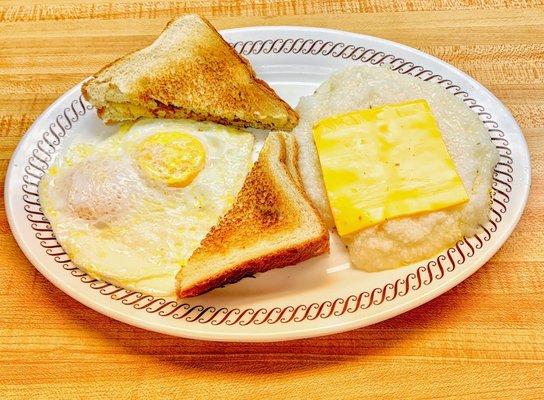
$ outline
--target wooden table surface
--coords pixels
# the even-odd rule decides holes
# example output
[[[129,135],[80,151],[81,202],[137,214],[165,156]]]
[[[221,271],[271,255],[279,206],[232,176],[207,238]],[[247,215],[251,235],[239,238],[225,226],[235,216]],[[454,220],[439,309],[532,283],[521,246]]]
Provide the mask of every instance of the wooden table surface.
[[[504,102],[516,117],[530,146],[534,179],[527,209],[518,227],[499,253],[475,275],[439,298],[408,313],[376,325],[346,333],[314,339],[270,344],[228,344],[179,339],[137,329],[91,311],[55,288],[25,258],[11,235],[0,196],[0,398],[41,398],[193,398],[369,398],[544,399],[544,6],[520,0],[484,1],[424,0],[380,2],[362,1],[256,1],[104,2],[52,0],[7,1],[0,1],[0,175],[3,181],[10,157],[21,136],[46,107],[70,87],[115,58],[148,44],[171,17],[186,12],[200,12],[220,28],[260,25],[303,25],[335,28],[382,37],[412,46],[446,60],[479,80]]]

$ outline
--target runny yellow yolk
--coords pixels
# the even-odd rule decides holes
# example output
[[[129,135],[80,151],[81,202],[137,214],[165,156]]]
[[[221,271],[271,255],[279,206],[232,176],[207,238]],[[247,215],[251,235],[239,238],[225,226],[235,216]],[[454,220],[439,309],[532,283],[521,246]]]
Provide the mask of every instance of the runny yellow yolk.
[[[184,187],[190,184],[196,177],[203,168],[205,163],[205,149],[201,142],[191,135],[181,132],[166,132],[155,134],[147,138],[138,145],[136,151],[136,158],[139,166],[144,173],[150,178],[161,182],[171,187]]]
[[[468,197],[462,182],[448,153],[437,124],[426,101],[417,100],[390,105],[338,115],[324,119],[314,126],[313,132],[328,196],[336,226],[340,235],[345,237],[362,229],[382,222],[388,219],[441,209],[466,202]]]

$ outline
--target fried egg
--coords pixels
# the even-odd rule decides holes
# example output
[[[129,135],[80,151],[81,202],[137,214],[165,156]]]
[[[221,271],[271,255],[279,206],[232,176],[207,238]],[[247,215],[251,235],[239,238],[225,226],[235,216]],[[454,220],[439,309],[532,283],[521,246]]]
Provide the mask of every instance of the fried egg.
[[[96,144],[75,145],[47,171],[40,183],[40,201],[44,214],[48,218],[57,239],[74,264],[92,276],[126,288],[157,296],[169,296],[175,294],[175,275],[210,229],[232,204],[252,164],[253,135],[248,132],[212,123],[183,120],[162,120],[151,119],[140,121],[130,126],[122,126],[117,133]]]

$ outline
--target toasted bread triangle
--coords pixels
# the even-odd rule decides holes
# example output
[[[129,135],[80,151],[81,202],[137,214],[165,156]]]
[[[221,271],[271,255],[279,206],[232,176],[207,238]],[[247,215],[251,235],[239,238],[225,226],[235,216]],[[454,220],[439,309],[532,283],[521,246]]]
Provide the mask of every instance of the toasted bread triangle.
[[[207,20],[197,15],[189,14],[173,19],[158,38],[148,47],[128,55],[105,67],[82,86],[83,96],[97,108],[99,116],[109,123],[135,119],[140,117],[189,118],[247,127],[281,130],[291,130],[298,121],[298,116],[265,82],[257,78],[248,61],[236,53]]]
[[[273,132],[268,137],[258,159],[248,176],[233,206],[220,221],[208,234],[177,275],[177,292],[179,297],[189,297],[198,295],[222,285],[235,282],[247,276],[272,269],[292,265],[329,251],[329,234],[318,214],[307,198],[302,188],[292,176],[297,173],[294,164],[286,165],[286,158],[296,159],[296,142],[288,140],[284,133]],[[287,154],[286,148],[295,153]]]

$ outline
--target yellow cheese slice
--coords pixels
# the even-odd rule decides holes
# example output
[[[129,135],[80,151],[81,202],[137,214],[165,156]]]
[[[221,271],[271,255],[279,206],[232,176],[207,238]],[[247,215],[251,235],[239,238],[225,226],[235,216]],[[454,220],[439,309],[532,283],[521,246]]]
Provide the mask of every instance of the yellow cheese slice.
[[[352,112],[323,119],[314,126],[313,132],[329,201],[338,232],[344,237],[365,228],[396,217],[438,210],[466,202],[468,197],[462,182],[448,153],[437,124],[426,101],[417,100]]]

